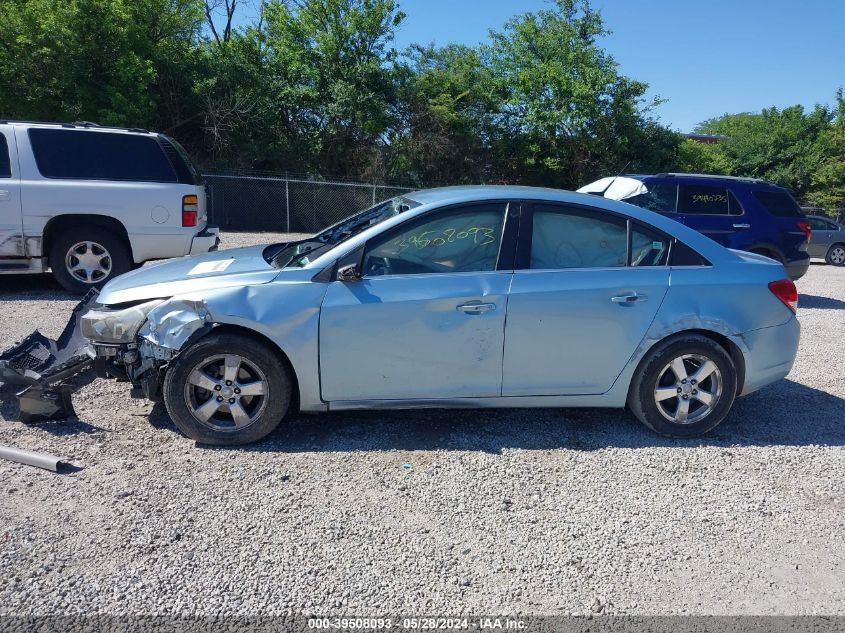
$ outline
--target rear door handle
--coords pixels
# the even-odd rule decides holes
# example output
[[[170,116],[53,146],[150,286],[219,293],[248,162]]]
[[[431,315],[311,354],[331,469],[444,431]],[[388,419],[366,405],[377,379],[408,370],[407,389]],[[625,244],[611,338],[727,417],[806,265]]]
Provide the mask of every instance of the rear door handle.
[[[10,192],[7,190],[0,190],[0,200],[8,200],[10,197]]]
[[[465,304],[461,304],[456,307],[457,310],[469,314],[479,314],[495,310],[497,304],[493,303],[470,302]]]
[[[611,301],[623,305],[630,305],[647,300],[647,296],[639,294],[635,292],[630,294],[615,296],[611,297]]]
[[[751,228],[751,225],[746,223],[740,223],[736,224],[732,224],[733,228],[740,229],[746,229]]]

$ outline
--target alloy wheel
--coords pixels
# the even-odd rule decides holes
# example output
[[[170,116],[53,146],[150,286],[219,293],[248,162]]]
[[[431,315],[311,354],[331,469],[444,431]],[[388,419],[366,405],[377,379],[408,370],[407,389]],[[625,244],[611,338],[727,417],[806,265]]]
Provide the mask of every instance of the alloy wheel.
[[[654,392],[654,398],[659,412],[669,421],[681,425],[692,424],[707,416],[716,406],[722,394],[723,378],[717,366],[711,359],[699,354],[685,354],[675,358],[661,370]]]
[[[215,430],[229,431],[241,429],[252,424],[259,419],[266,406],[268,394],[268,382],[264,373],[253,363],[244,357],[234,354],[211,356],[196,364],[189,374],[184,390],[185,401],[192,416],[200,423]]]
[[[91,241],[81,241],[70,247],[66,254],[65,264],[69,273],[77,280],[87,284],[96,284],[108,277],[112,270],[112,257],[108,250],[99,243]]]
[[[842,265],[845,261],[845,247],[837,246],[831,249],[829,257],[831,262],[836,265]]]

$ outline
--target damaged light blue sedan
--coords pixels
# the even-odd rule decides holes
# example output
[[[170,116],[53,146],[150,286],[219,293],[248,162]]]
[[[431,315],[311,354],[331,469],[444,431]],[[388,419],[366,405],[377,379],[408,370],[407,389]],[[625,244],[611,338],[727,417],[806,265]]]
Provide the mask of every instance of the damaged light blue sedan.
[[[725,418],[736,398],[783,378],[792,368],[798,344],[797,292],[781,265],[763,256],[729,250],[679,223],[638,207],[593,196],[540,188],[483,186],[424,190],[383,202],[304,240],[218,252],[144,267],[109,282],[81,321],[82,333],[93,345],[97,375],[127,379],[153,400],[162,398],[175,424],[189,437],[207,444],[243,444],[262,439],[292,413],[357,409],[442,407],[626,407],[653,431],[672,437],[692,437],[711,430]]]

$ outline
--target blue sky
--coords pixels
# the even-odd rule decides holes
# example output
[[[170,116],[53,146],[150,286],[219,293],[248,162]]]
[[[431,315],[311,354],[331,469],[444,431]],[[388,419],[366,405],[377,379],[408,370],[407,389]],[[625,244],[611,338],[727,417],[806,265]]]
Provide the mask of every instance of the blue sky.
[[[811,108],[816,103],[832,103],[837,87],[845,87],[845,0],[594,0],[593,6],[601,10],[606,24],[614,33],[602,41],[626,75],[648,82],[651,94],[670,100],[656,111],[663,123],[681,131],[690,131],[700,121],[728,112],[756,111],[771,106],[783,107],[799,103]],[[500,28],[511,15],[548,6],[545,0],[397,0],[407,17],[397,36],[396,45],[401,49],[415,42],[445,44],[451,42],[473,44],[486,40],[488,28]]]

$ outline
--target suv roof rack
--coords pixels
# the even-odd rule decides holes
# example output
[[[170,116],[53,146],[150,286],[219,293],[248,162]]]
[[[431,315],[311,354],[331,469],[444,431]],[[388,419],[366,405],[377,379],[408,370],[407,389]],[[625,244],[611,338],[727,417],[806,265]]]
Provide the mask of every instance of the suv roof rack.
[[[134,127],[107,126],[87,121],[65,122],[36,121],[28,120],[4,119],[0,119],[0,124],[18,123],[23,124],[50,125],[54,125],[69,128],[97,128],[117,130],[128,131],[128,132],[149,134],[152,133],[143,128]]]
[[[750,177],[732,176],[713,174],[687,173],[676,172],[669,172],[656,174],[657,176],[670,177],[689,177],[728,180],[751,183],[770,184],[769,181],[762,179]]]

